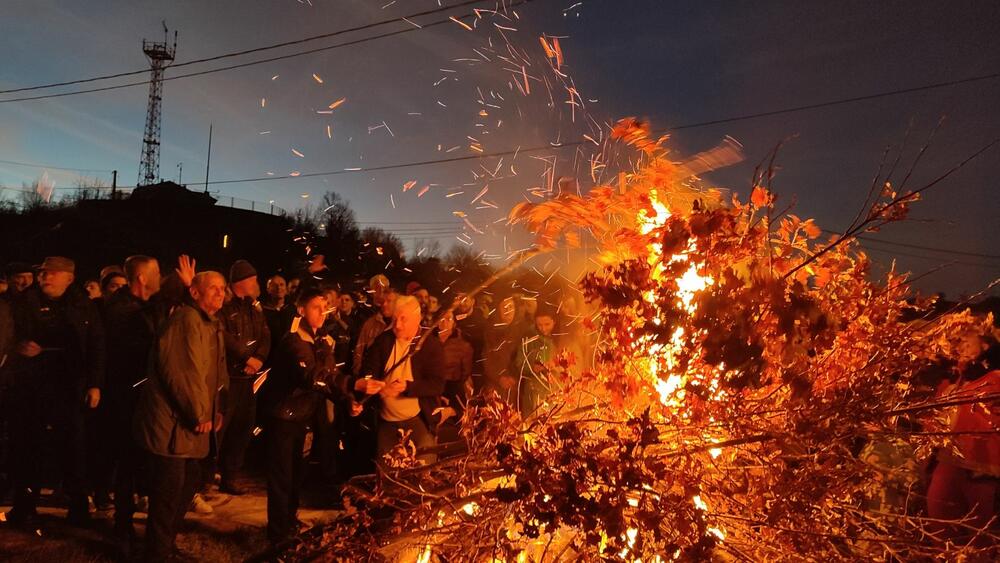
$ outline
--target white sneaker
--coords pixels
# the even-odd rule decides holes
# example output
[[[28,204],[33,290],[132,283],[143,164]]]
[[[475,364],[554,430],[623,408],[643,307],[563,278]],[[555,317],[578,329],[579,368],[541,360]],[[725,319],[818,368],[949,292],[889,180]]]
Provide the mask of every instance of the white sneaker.
[[[195,493],[188,511],[198,514],[206,515],[214,512],[213,508],[200,493]]]

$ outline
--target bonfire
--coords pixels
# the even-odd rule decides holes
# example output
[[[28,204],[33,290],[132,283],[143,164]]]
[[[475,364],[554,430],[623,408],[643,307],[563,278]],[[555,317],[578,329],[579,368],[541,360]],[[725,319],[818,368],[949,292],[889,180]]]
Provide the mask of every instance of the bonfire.
[[[920,464],[950,442],[945,407],[956,404],[921,382],[920,373],[956,353],[953,334],[988,331],[991,322],[958,310],[930,316],[931,299],[913,299],[905,274],[893,272],[876,281],[854,237],[901,219],[926,187],[894,187],[892,178],[878,178],[856,221],[844,233],[827,235],[811,220],[778,212],[771,188],[773,165],[757,169],[749,202],[704,184],[699,175],[739,159],[739,147],[730,141],[696,158],[677,159],[641,120],[624,119],[614,127],[610,140],[634,152],[629,165],[608,185],[595,185],[583,195],[563,192],[542,203],[517,205],[509,219],[536,234],[534,253],[579,244],[587,236],[597,242],[596,268],[583,278],[580,289],[599,313],[586,321],[597,336],[587,362],[563,352],[546,369],[550,395],[528,419],[491,394],[473,399],[464,415],[462,452],[425,467],[416,463],[413,450],[401,445],[389,471],[351,481],[346,490],[351,507],[342,520],[304,538],[291,558],[336,560],[513,561],[900,560],[979,557],[993,538],[988,530],[968,529],[967,541],[952,543],[941,524],[922,516]]]

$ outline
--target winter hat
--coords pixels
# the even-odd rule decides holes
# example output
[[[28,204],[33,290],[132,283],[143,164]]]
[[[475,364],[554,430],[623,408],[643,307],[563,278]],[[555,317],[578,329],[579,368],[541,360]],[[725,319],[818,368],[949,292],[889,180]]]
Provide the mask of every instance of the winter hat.
[[[38,266],[38,271],[58,271],[71,273],[75,273],[75,265],[74,261],[68,258],[59,256],[54,256],[50,257],[46,257],[42,264]]]
[[[232,284],[253,277],[257,277],[257,272],[253,266],[247,261],[242,259],[236,261],[232,266],[230,270],[229,281]]]
[[[21,262],[12,262],[7,265],[6,271],[7,275],[12,276],[16,274],[23,273],[34,273],[34,268],[27,263]]]

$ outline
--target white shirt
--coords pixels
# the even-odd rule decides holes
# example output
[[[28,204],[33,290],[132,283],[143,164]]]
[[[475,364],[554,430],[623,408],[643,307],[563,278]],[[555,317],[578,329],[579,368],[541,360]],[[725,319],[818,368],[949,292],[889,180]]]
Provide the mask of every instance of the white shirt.
[[[394,398],[384,397],[382,401],[381,418],[386,421],[393,422],[398,422],[411,419],[420,414],[419,399],[400,395]],[[397,381],[408,382],[413,381],[411,360],[408,356],[385,380],[387,386]],[[405,356],[408,350],[410,341],[401,341],[397,339],[385,366],[386,372]]]

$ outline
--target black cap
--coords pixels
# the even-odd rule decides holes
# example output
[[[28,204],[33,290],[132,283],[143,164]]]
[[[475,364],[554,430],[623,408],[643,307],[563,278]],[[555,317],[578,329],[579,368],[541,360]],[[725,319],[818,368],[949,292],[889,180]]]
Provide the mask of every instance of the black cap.
[[[230,270],[229,282],[232,284],[249,278],[257,276],[257,272],[253,266],[247,261],[242,259],[236,261],[232,266]]]

